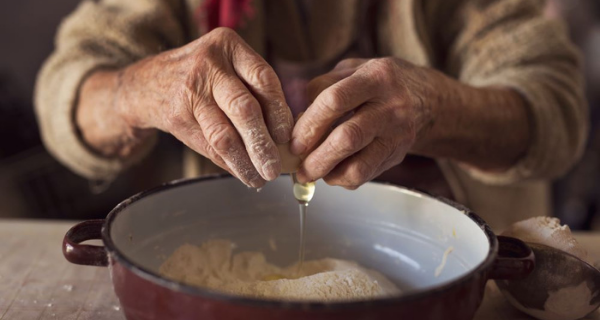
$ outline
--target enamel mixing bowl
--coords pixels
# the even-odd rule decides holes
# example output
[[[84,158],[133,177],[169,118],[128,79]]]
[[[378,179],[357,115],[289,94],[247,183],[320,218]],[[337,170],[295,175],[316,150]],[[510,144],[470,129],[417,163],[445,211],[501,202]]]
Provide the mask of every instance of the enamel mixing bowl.
[[[533,257],[528,247],[518,240],[495,236],[484,222],[466,209],[448,201],[403,188],[384,184],[368,183],[354,192],[318,182],[316,194],[308,209],[306,259],[331,257],[356,261],[366,267],[379,270],[403,290],[401,295],[371,300],[329,303],[264,300],[229,295],[172,281],[161,276],[158,271],[161,264],[176,248],[185,243],[200,244],[209,239],[230,239],[237,245],[237,251],[263,251],[270,262],[284,266],[297,262],[299,231],[298,205],[292,195],[290,176],[282,176],[264,187],[260,192],[246,187],[232,177],[215,177],[174,182],[137,195],[123,202],[110,212],[106,220],[91,220],[76,225],[65,236],[63,251],[67,259],[74,263],[109,267],[115,291],[128,320],[161,319],[458,319],[471,319],[482,300],[485,284],[488,279],[505,279],[522,278],[533,269]],[[435,276],[435,270],[441,264],[444,253],[449,247],[453,248],[439,276]],[[88,239],[102,239],[105,247],[80,244]]]

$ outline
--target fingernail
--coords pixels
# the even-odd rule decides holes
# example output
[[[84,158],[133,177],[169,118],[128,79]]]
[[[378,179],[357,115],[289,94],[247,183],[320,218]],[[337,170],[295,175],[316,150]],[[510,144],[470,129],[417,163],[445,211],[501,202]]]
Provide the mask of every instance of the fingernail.
[[[267,182],[262,179],[263,178],[257,177],[256,178],[250,181],[250,187],[255,188],[262,188],[266,183]]]
[[[296,138],[292,138],[290,145],[290,150],[292,154],[297,155],[303,155],[307,148],[306,145],[305,145]]]
[[[262,167],[263,175],[264,173],[264,178],[269,181],[271,181],[275,179],[279,174],[281,170],[279,161],[275,160],[269,160],[265,162],[265,163]]]

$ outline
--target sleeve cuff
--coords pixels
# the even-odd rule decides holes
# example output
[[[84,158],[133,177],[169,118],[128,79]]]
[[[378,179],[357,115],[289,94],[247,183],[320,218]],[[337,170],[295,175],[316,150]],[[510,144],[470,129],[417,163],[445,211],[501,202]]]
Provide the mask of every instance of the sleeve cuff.
[[[506,185],[529,179],[544,178],[548,179],[564,174],[583,153],[587,126],[575,127],[565,122],[565,107],[577,106],[582,103],[563,91],[578,90],[574,88],[561,88],[557,85],[543,80],[537,81],[539,70],[508,70],[501,74],[483,79],[478,79],[471,82],[480,87],[489,86],[500,86],[510,88],[521,94],[525,101],[531,127],[531,140],[528,150],[514,165],[506,170],[496,172],[486,171],[461,163],[456,163],[457,167],[466,172],[470,177],[484,183],[492,185]],[[575,112],[569,115],[577,117],[583,114]],[[583,123],[586,121],[582,120],[575,122]]]
[[[152,149],[156,142],[156,134],[151,137],[140,146],[135,153],[126,158],[106,158],[92,152],[81,139],[74,120],[74,109],[77,102],[80,85],[87,76],[95,70],[103,68],[115,68],[114,62],[110,63],[101,59],[88,59],[84,60],[64,62],[50,60],[45,66],[40,75],[35,96],[38,120],[42,135],[42,139],[48,151],[63,164],[76,173],[88,179],[108,181],[113,180],[121,172],[146,156]]]

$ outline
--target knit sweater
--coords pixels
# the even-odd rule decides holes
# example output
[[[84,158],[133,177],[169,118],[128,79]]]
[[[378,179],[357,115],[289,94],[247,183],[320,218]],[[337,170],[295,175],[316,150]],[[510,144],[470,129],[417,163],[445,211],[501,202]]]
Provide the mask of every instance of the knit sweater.
[[[548,181],[565,173],[581,156],[587,135],[587,106],[583,96],[580,56],[569,41],[564,25],[559,21],[546,19],[543,15],[544,0],[388,0],[377,2],[375,39],[377,56],[392,56],[404,59],[418,65],[433,67],[460,81],[476,87],[501,86],[513,88],[525,98],[532,136],[528,151],[514,166],[503,172],[488,172],[443,159],[437,159],[458,200],[477,211],[499,229],[518,218],[549,213]],[[203,0],[84,0],[73,13],[62,22],[56,40],[56,48],[41,70],[36,87],[35,104],[43,140],[47,148],[57,159],[77,173],[90,179],[111,179],[146,155],[152,147],[152,139],[137,153],[127,158],[105,158],[92,152],[81,138],[74,120],[79,88],[86,76],[99,69],[123,67],[147,56],[180,46],[207,32],[206,16],[202,13]],[[259,54],[283,60],[302,62],[328,61],[340,55],[355,38],[364,0],[329,0],[309,1],[306,27],[301,23],[302,15],[292,1],[268,0],[253,0],[252,15],[245,18],[236,30]],[[199,165],[188,165],[190,175],[214,173],[215,166],[197,155],[188,155],[187,159]]]

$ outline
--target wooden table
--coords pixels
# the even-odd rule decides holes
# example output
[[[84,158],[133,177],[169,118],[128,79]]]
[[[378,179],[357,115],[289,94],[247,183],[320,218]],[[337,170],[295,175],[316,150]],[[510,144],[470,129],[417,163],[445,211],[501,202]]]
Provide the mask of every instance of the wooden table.
[[[49,319],[66,320],[124,320],[118,301],[112,290],[112,284],[109,277],[107,268],[79,266],[68,263],[62,256],[61,245],[64,234],[76,222],[65,222],[30,220],[0,220],[0,320],[45,320]],[[489,281],[484,301],[476,316],[477,320],[522,320],[533,319],[517,311],[505,301],[492,282]],[[594,261],[600,260],[600,233],[591,234],[579,233],[575,236],[589,252]],[[590,319],[600,320],[600,312],[596,312]]]

